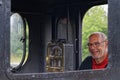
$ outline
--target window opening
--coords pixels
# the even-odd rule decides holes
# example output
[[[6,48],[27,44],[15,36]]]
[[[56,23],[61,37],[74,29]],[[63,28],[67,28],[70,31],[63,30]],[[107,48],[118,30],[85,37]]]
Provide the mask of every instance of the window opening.
[[[28,35],[29,37],[28,33],[29,35],[28,30],[28,26],[27,21],[24,21],[21,16],[21,15],[17,13],[13,13],[10,18],[10,65],[12,69],[13,72],[19,71],[17,70],[21,68],[21,67],[25,62],[27,58],[28,54]],[[27,57],[26,54],[26,52],[27,53]],[[27,47],[26,45],[27,43]],[[26,51],[27,49],[27,52]]]
[[[101,32],[105,34],[106,34],[107,37],[108,31],[108,19],[107,21],[108,15],[108,8],[107,10],[108,5],[102,5],[98,6],[95,6],[88,10],[84,17],[82,27],[82,60],[84,61],[85,60],[87,56],[92,56],[93,59],[92,51],[90,55],[90,50],[88,46],[89,46],[91,45],[87,45],[88,41],[89,35],[94,32]],[[95,45],[94,43],[94,48],[96,44],[97,46],[97,42]],[[100,49],[95,49],[98,50]]]

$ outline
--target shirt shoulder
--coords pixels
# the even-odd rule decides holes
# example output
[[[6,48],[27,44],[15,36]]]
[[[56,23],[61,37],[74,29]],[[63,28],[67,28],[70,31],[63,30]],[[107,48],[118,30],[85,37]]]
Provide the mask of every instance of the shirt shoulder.
[[[92,69],[92,58],[93,57],[89,56],[81,63],[79,70],[90,69]]]

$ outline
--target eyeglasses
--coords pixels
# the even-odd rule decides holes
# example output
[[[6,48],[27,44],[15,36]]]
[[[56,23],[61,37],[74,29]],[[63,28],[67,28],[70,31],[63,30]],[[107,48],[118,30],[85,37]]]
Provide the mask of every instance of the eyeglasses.
[[[88,43],[88,45],[87,43],[88,47],[93,47],[91,46],[98,47],[102,44],[100,43],[102,43],[106,41],[105,39],[104,41],[100,42]]]

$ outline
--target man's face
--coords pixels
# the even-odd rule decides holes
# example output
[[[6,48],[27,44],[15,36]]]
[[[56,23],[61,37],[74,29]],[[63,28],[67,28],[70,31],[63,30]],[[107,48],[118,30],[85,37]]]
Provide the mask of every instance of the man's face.
[[[106,41],[101,38],[102,37],[96,34],[94,35],[92,35],[89,39],[88,45],[89,49],[89,50],[91,54],[94,59],[98,59],[104,57],[106,52],[108,51],[106,51],[108,46],[107,45],[107,41]]]

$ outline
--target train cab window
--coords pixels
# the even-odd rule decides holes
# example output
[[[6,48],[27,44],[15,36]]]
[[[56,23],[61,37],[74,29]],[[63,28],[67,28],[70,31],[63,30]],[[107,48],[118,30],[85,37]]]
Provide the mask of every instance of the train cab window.
[[[67,18],[61,18],[58,20],[57,27],[57,38],[62,40],[62,39],[66,41],[67,39],[68,34],[67,33],[67,26],[68,28],[67,21],[68,23]],[[64,34],[64,35],[63,36],[63,34]]]
[[[88,41],[90,44],[90,41],[88,39],[91,33],[92,34],[94,32],[101,32],[105,34],[107,37],[108,33],[108,19],[107,21],[108,16],[107,11],[108,13],[108,8],[107,10],[108,5],[102,5],[98,6],[95,6],[88,10],[85,15],[83,19],[82,29],[83,27],[82,32],[82,61],[86,60],[86,57],[91,56],[93,57],[93,55],[90,48],[89,48]],[[97,49],[95,50],[99,50],[101,49]],[[100,53],[99,54],[100,56]]]
[[[28,54],[28,25],[26,25],[27,23],[28,22],[24,21],[20,14],[16,13],[13,13],[10,18],[10,63],[12,70],[13,71],[17,71],[25,62],[27,58]]]

